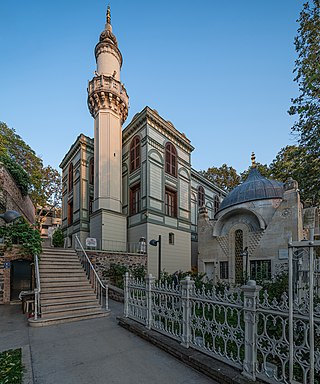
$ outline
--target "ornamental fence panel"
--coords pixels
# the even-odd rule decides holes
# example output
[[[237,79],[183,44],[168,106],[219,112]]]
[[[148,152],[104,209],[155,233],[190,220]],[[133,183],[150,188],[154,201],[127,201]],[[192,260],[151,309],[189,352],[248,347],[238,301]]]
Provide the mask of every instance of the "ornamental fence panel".
[[[124,315],[152,329],[181,342],[183,346],[193,348],[242,370],[243,375],[252,380],[260,379],[269,383],[311,383],[320,384],[320,303],[317,286],[311,291],[307,286],[299,288],[299,295],[295,297],[291,314],[289,297],[285,292],[280,300],[270,299],[267,291],[262,292],[260,287],[253,281],[248,281],[246,285],[239,288],[219,290],[195,289],[193,281],[188,277],[176,286],[158,282],[150,275],[143,281],[135,280],[126,273],[124,288],[125,298]],[[310,313],[310,292],[314,294],[315,305]]]

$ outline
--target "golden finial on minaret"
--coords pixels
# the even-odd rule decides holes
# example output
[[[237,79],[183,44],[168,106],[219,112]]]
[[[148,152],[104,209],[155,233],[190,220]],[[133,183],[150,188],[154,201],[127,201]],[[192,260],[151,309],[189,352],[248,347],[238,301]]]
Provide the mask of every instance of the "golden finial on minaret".
[[[256,159],[255,154],[256,153],[252,152],[251,157],[252,164],[252,168],[255,168],[256,166],[256,162],[255,161]]]
[[[110,5],[108,5],[107,10],[107,14],[106,18],[107,24],[111,24],[111,18]]]

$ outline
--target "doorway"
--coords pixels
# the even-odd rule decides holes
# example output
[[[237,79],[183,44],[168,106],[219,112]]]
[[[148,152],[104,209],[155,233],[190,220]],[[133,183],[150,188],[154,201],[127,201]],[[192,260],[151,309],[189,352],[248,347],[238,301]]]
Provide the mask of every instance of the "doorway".
[[[15,260],[11,262],[10,285],[10,300],[19,300],[19,293],[22,291],[27,291],[32,289],[32,273],[31,262],[26,260]]]

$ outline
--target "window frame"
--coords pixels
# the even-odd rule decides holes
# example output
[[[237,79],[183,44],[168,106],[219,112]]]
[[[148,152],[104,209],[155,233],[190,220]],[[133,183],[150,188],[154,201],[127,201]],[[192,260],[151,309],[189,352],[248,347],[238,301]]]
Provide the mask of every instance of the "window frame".
[[[200,208],[204,206],[205,204],[205,191],[203,186],[201,185],[199,186],[198,187],[198,196],[197,194],[198,202],[198,207]]]
[[[73,224],[73,200],[69,200],[71,201],[68,201],[68,207],[67,218],[68,226],[69,226]]]
[[[171,142],[167,142],[165,148],[165,172],[175,177],[177,177],[177,152],[175,147]]]
[[[270,281],[272,278],[272,267],[271,260],[269,259],[262,259],[260,260],[250,260],[250,279],[254,279],[259,281],[264,280]],[[268,267],[265,269],[266,265]],[[257,275],[260,274],[260,277]]]
[[[172,232],[169,233],[169,239],[168,237],[169,243],[170,245],[174,245],[175,241],[175,234]]]
[[[73,175],[74,171],[73,173],[74,168],[73,167],[73,163],[70,163],[68,171],[68,192],[71,192],[73,189],[73,183],[74,179]]]
[[[89,161],[89,184],[92,185],[94,184],[94,159],[92,156]]]
[[[219,275],[221,280],[225,280],[229,279],[229,265],[228,261],[220,261],[219,264]]]
[[[129,213],[130,215],[134,215],[140,212],[141,210],[141,206],[140,202],[141,198],[141,186],[140,182],[130,187],[130,200]]]
[[[174,190],[167,187],[165,187],[165,215],[171,217],[177,218],[177,191]]]
[[[130,146],[130,172],[132,172],[139,168],[140,168],[141,162],[141,144],[140,146],[141,141],[139,136],[135,136],[132,140]]]

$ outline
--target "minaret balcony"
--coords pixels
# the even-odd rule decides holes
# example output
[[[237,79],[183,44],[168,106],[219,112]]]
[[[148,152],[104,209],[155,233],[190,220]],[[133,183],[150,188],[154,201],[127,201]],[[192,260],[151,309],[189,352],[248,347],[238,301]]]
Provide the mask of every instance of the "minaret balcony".
[[[98,75],[93,78],[89,83],[88,88],[88,105],[91,115],[94,117],[100,109],[111,109],[115,112],[121,114],[121,119],[123,123],[128,115],[128,110],[129,98],[127,94],[126,90],[123,84],[117,80],[112,76],[102,75]]]

